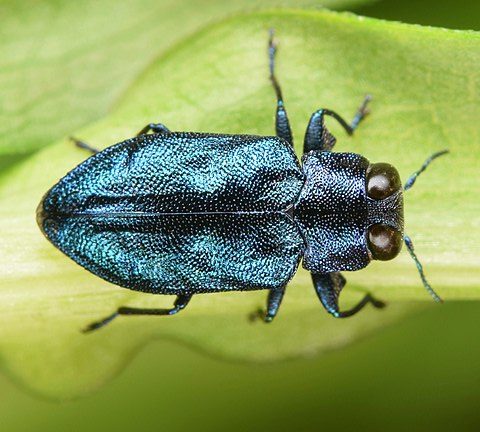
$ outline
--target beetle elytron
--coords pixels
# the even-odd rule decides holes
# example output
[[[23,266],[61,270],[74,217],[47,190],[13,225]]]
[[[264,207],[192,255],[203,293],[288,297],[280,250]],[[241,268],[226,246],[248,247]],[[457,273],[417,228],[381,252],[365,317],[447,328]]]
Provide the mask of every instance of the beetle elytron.
[[[340,272],[363,269],[372,259],[390,260],[398,254],[404,240],[416,264],[425,286],[436,300],[440,300],[428,284],[409,238],[403,234],[403,206],[402,187],[397,170],[387,163],[371,163],[359,154],[331,152],[336,141],[324,124],[325,116],[333,117],[351,135],[367,113],[367,96],[350,124],[332,110],[320,109],[312,115],[305,135],[303,156],[300,164],[294,153],[292,135],[280,88],[273,69],[276,48],[271,31],[269,46],[270,76],[277,98],[276,137],[171,132],[162,124],[149,124],[135,137],[98,152],[83,142],[76,140],[77,144],[95,153],[52,187],[42,200],[37,211],[38,224],[48,239],[63,252],[83,267],[109,282],[138,291],[177,295],[172,309],[144,309],[121,307],[111,315],[88,326],[85,331],[97,330],[119,315],[173,315],[185,308],[194,294],[227,291],[269,289],[266,311],[262,315],[265,321],[271,321],[277,313],[287,285],[302,259],[304,268],[311,272],[314,287],[324,308],[335,317],[350,317],[369,303],[376,307],[385,305],[368,294],[352,309],[340,312],[338,300],[346,281]],[[444,152],[433,154],[410,178],[403,189],[408,189],[429,163]]]

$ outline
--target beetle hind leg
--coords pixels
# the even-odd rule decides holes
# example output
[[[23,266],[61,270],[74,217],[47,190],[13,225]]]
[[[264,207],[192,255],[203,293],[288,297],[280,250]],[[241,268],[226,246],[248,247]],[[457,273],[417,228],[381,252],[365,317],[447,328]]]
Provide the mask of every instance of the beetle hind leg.
[[[170,131],[164,124],[160,123],[149,123],[143,128],[138,132],[137,137],[143,135],[148,134],[150,131],[154,133],[170,133]]]
[[[100,150],[97,149],[93,147],[89,144],[85,142],[74,137],[70,137],[69,139],[79,148],[86,150],[93,154],[95,154],[99,153]]]
[[[184,309],[188,304],[193,295],[177,295],[177,297],[174,303],[174,307],[169,309],[149,309],[143,308],[121,307],[114,313],[101,320],[92,323],[82,330],[83,333],[88,333],[101,328],[110,323],[112,320],[121,315],[126,315],[130,316],[135,315],[158,315],[162,316],[169,315],[173,315]]]
[[[82,328],[82,333],[88,333],[101,328],[108,324],[109,323],[120,314],[117,312],[114,313],[101,320],[92,323],[83,329]]]
[[[336,318],[346,318],[354,315],[370,303],[376,308],[382,308],[386,306],[385,303],[376,299],[370,294],[366,294],[360,302],[351,309],[344,311],[340,311],[338,301],[340,293],[346,283],[346,279],[339,272],[332,272],[334,273],[321,274],[313,273],[311,274],[315,289],[320,300],[325,309]]]
[[[170,131],[164,124],[160,123],[149,123],[143,128],[138,132],[137,137],[149,133],[150,131],[154,133],[170,133]],[[74,137],[70,137],[70,139],[76,146],[80,148],[88,151],[93,154],[97,154],[101,151],[87,143],[81,140]]]

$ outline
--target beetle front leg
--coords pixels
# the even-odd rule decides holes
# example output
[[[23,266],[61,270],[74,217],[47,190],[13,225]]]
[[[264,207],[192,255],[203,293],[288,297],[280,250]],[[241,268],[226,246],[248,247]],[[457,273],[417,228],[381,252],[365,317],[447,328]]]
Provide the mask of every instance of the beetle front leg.
[[[334,136],[328,130],[325,125],[325,116],[329,116],[337,120],[349,135],[352,135],[360,123],[366,116],[369,112],[368,105],[371,99],[371,95],[366,95],[362,103],[358,109],[352,121],[349,123],[341,116],[332,110],[326,109],[320,109],[313,113],[311,117],[305,134],[304,143],[304,153],[307,153],[312,150],[329,151],[334,147],[336,140]]]
[[[170,133],[170,131],[164,124],[160,123],[149,123],[143,128],[138,132],[137,136],[140,136],[149,133],[150,131],[154,133]]]
[[[259,310],[251,315],[251,318],[254,319],[261,318],[264,322],[269,323],[274,319],[277,314],[285,292],[286,286],[283,287],[271,289],[269,291],[267,299],[267,306],[266,310],[259,309]]]
[[[336,318],[345,318],[353,315],[360,311],[365,306],[370,303],[377,308],[381,308],[385,307],[385,303],[376,299],[369,294],[366,294],[364,298],[354,307],[346,311],[340,311],[338,301],[341,291],[346,284],[346,280],[341,273],[333,272],[334,273],[321,274],[313,273],[311,274],[316,292],[322,304],[326,310]]]
[[[185,308],[188,304],[193,295],[178,295],[174,303],[174,307],[170,309],[148,309],[142,308],[120,307],[117,311],[103,319],[99,321],[92,323],[82,330],[83,333],[88,333],[95,330],[99,329],[103,327],[112,321],[112,320],[121,315],[130,315],[128,316],[137,315],[173,315],[179,312]]]
[[[275,75],[275,58],[277,47],[273,37],[274,37],[274,32],[272,28],[270,31],[269,45],[268,47],[269,59],[270,79],[275,91],[277,99],[276,122],[276,135],[285,140],[293,147],[293,139],[290,124],[284,104],[283,98],[280,86]]]

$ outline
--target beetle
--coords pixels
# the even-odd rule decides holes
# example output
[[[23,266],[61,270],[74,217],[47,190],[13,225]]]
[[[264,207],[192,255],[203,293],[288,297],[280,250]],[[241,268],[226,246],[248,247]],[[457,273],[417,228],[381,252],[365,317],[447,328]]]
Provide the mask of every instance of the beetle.
[[[339,310],[339,295],[346,282],[341,272],[361,270],[372,260],[389,260],[398,255],[404,241],[416,264],[424,285],[436,301],[440,300],[428,283],[409,237],[403,233],[403,190],[410,188],[429,162],[448,151],[436,152],[409,179],[403,189],[397,170],[391,164],[370,162],[360,154],[332,152],[336,140],[325,125],[326,117],[334,118],[351,136],[367,114],[370,96],[366,97],[350,123],[331,109],[320,109],[312,114],[305,135],[301,164],[294,153],[292,134],[280,86],[275,75],[275,58],[277,47],[271,30],[268,47],[270,78],[277,98],[276,117],[276,136],[233,135],[208,133],[172,132],[162,123],[150,123],[134,137],[100,151],[75,138],[75,143],[95,154],[71,171],[46,193],[37,210],[37,221],[45,236],[59,249],[90,272],[114,284],[137,291],[177,296],[172,309],[149,309],[122,307],[109,316],[86,327],[87,332],[102,327],[120,315],[173,315],[184,309],[194,294],[264,289],[268,290],[267,306],[261,317],[268,323],[276,316],[287,286],[302,260],[304,268],[310,272],[315,290],[324,308],[335,317],[342,318],[354,315],[369,303],[378,308],[385,305],[368,293],[350,310]]]

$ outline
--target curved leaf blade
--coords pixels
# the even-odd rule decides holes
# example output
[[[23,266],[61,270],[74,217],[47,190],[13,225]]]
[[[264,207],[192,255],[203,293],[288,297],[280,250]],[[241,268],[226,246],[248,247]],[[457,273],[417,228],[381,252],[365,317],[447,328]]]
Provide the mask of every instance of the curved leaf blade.
[[[278,70],[298,146],[309,115],[321,105],[352,115],[365,92],[374,93],[373,113],[352,140],[344,139],[341,131],[332,123],[332,129],[339,139],[336,149],[363,153],[373,161],[386,160],[395,163],[404,176],[417,168],[428,154],[448,145],[453,155],[435,164],[406,198],[407,226],[434,286],[447,299],[480,298],[478,279],[479,208],[473,191],[478,190],[478,114],[480,36],[473,32],[457,32],[396,24],[325,12],[274,11],[236,17],[193,36],[153,64],[126,94],[117,111],[103,121],[77,134],[94,145],[107,145],[132,135],[146,123],[160,120],[173,129],[238,133],[271,134],[273,129],[274,96],[267,78],[266,29],[275,26],[280,43]],[[77,332],[88,322],[102,317],[121,305],[161,307],[171,304],[172,298],[140,294],[114,287],[79,268],[44,240],[34,222],[34,210],[43,193],[60,177],[87,156],[64,141],[31,158],[0,183],[0,208],[3,267],[0,285],[0,347],[4,366],[27,386],[51,397],[69,398],[91,391],[119,371],[135,351],[152,337],[176,338],[218,354],[239,359],[263,361],[316,353],[343,345],[416,309],[397,300],[429,300],[406,253],[391,263],[373,263],[367,270],[346,276],[350,280],[344,294],[345,305],[357,301],[367,289],[391,304],[382,313],[369,309],[354,319],[337,322],[322,311],[311,288],[308,275],[302,272],[292,281],[278,319],[269,327],[247,320],[248,313],[264,303],[265,293],[238,293],[196,297],[186,312],[168,319],[122,318],[100,332],[84,337]]]
[[[73,130],[106,115],[142,70],[176,43],[209,23],[236,12],[263,7],[294,5],[298,7],[316,8],[323,6],[341,9],[349,6],[372,2],[372,0],[303,0],[299,2],[266,0],[260,4],[254,0],[227,2],[219,0],[206,0],[199,2],[184,0],[171,1],[135,0],[120,4],[111,0],[75,2],[49,0],[41,2],[31,1],[6,1],[1,4],[2,27],[0,31],[0,130],[0,167],[16,162],[7,156],[27,154],[39,149]]]

